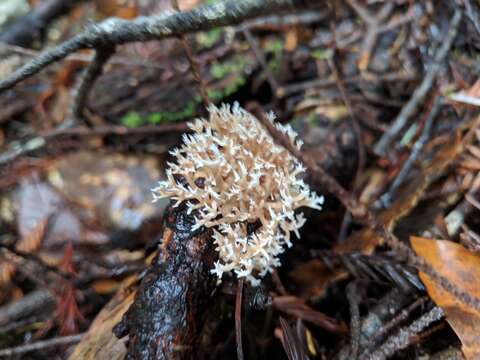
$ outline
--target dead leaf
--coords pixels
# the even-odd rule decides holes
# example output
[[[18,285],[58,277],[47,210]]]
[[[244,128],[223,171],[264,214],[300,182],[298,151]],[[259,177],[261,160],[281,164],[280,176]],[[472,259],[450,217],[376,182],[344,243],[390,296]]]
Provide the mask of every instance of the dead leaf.
[[[434,268],[440,274],[456,285],[459,289],[476,297],[480,297],[480,256],[472,253],[459,244],[445,240],[434,240],[411,236],[411,243],[416,253]],[[444,291],[442,287],[421,271],[420,277],[433,301],[444,310],[448,322],[462,342],[462,350],[467,360],[480,359],[480,312],[468,306],[448,292]]]
[[[37,250],[40,246],[45,235],[46,229],[49,222],[49,217],[47,217],[42,220],[38,221],[37,223],[30,232],[30,233],[23,236],[21,238],[16,245],[16,249],[20,251],[29,253]]]
[[[73,261],[74,249],[72,243],[73,242],[68,242],[66,246],[64,248],[64,253],[62,258],[58,265],[57,264],[58,269],[65,273],[72,274],[77,274],[74,265]]]
[[[40,235],[41,225],[38,225],[46,219],[53,219],[49,227],[49,231],[44,234],[43,239],[31,239],[33,240],[42,240],[42,245],[47,247],[65,243],[66,240],[72,240],[77,243],[81,238],[82,225],[76,214],[69,209],[62,197],[57,191],[47,184],[33,179],[27,179],[22,183],[17,192],[15,200],[19,205],[18,216],[18,231],[22,239],[27,239],[33,235],[37,230]]]
[[[295,28],[291,28],[286,34],[284,49],[287,51],[294,51],[296,48],[298,44],[298,34],[296,29]]]
[[[85,320],[78,306],[76,298],[76,289],[70,281],[64,281],[64,282],[57,291],[57,299],[55,315],[60,329],[59,334],[66,335],[74,334],[78,332],[78,324],[85,321]],[[63,257],[58,265],[58,269],[65,273],[72,274],[76,274],[73,261],[74,250],[71,241],[65,247]]]
[[[465,139],[461,137],[458,131],[454,140],[439,150],[435,155],[432,160],[423,166],[418,175],[410,182],[403,186],[397,195],[395,200],[391,206],[377,214],[380,223],[386,226],[388,230],[392,231],[397,222],[412,211],[421,199],[429,185],[438,178],[445,170],[464,150],[468,143]],[[352,234],[344,243],[335,246],[334,251],[342,253],[357,251],[367,254],[372,253],[376,247],[383,244],[384,239],[368,227]]]
[[[315,300],[324,296],[326,290],[329,285],[348,276],[347,272],[343,269],[329,269],[321,260],[313,259],[313,260],[303,263],[288,274],[288,276],[298,288],[301,297],[305,300]]]
[[[125,19],[131,19],[135,18],[138,14],[138,10],[135,0],[128,0],[124,1],[118,0],[96,0],[94,1],[97,12],[102,18],[111,17],[119,17]]]
[[[358,62],[358,66],[359,70],[363,72],[367,70],[369,63],[370,63],[371,53],[367,52],[362,52],[362,53],[359,58]]]
[[[9,283],[14,273],[16,268],[14,264],[7,261],[2,258],[0,261],[0,287]]]
[[[480,106],[480,79],[478,79],[471,87],[465,90],[453,93],[448,98],[457,102],[464,103],[469,105]]]
[[[106,294],[110,294],[117,290],[120,286],[120,282],[112,279],[103,279],[97,281],[93,283],[92,287],[94,291],[98,294],[104,295]]]
[[[82,359],[86,360],[91,359],[105,359],[116,360],[124,359],[127,350],[123,341],[117,338],[113,332],[113,327],[119,323],[125,313],[133,302],[136,291],[135,283],[139,280],[135,277],[128,277],[123,283],[121,288],[104,308],[99,313],[91,325],[87,333],[79,344],[75,348],[69,359]]]
[[[202,2],[199,0],[178,0],[178,4],[180,9],[183,11],[190,10],[198,6]]]
[[[364,203],[367,204],[371,203],[377,199],[380,194],[379,193],[385,183],[386,179],[386,173],[378,168],[374,168],[376,169],[371,169],[365,170],[364,180],[365,184],[362,188],[361,193],[359,197],[359,200]]]
[[[150,202],[151,195],[149,190],[161,176],[158,161],[152,157],[139,158],[134,156],[100,154],[89,151],[82,151],[63,157],[54,170],[50,171],[49,178],[51,184],[68,198],[93,212],[96,223],[123,229],[137,230],[146,219],[162,213],[168,201],[162,202],[162,206],[156,206]]]

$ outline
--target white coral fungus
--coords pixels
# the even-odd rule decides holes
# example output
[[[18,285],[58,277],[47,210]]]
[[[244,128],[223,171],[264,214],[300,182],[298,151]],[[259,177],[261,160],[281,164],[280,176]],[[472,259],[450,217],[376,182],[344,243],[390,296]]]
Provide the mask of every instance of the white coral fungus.
[[[262,276],[281,264],[277,256],[283,252],[285,246],[292,246],[290,235],[291,230],[299,237],[298,230],[306,222],[302,214],[294,215],[295,209],[305,206],[321,210],[324,198],[313,193],[300,177],[306,171],[301,163],[282,147],[275,144],[270,134],[256,118],[235,103],[232,108],[225,104],[218,108],[213,105],[209,107],[210,120],[198,119],[188,125],[195,132],[191,135],[183,134],[183,146],[170,152],[176,159],[176,163],[168,163],[167,176],[153,191],[154,201],[166,197],[176,200],[175,207],[185,200],[189,211],[197,210],[195,229],[203,226],[215,228],[213,237],[219,257],[212,272],[221,280],[223,273],[234,270],[238,278],[245,278],[253,285],[258,285]],[[276,127],[289,138],[296,147],[300,148],[302,143],[290,126],[276,123]],[[273,122],[274,114],[267,114],[268,119]]]

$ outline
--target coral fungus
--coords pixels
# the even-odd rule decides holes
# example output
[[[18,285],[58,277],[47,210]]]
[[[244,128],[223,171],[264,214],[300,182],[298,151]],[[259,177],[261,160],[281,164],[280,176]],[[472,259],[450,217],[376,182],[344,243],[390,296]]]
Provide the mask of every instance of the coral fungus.
[[[167,177],[153,191],[154,199],[169,197],[176,201],[176,206],[185,201],[189,212],[195,211],[196,227],[213,227],[214,233],[213,237],[219,257],[212,272],[221,280],[223,273],[234,271],[238,278],[245,278],[253,285],[258,285],[261,277],[280,265],[278,255],[284,251],[285,245],[291,247],[290,232],[294,232],[299,237],[298,230],[305,222],[303,215],[293,213],[297,208],[305,206],[321,210],[324,196],[317,196],[300,177],[306,171],[302,164],[285,149],[275,144],[270,134],[256,118],[235,103],[232,107],[224,104],[220,108],[210,105],[208,120],[198,119],[189,125],[194,134],[184,134],[182,146],[170,152],[177,162],[168,164]],[[285,134],[296,147],[300,148],[302,143],[290,126],[276,123],[276,127]],[[273,122],[274,114],[267,114],[268,119]]]

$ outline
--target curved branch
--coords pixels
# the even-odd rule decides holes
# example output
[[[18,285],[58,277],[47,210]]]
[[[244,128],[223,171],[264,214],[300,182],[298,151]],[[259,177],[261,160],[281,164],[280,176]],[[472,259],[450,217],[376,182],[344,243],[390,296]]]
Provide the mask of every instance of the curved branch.
[[[167,12],[157,15],[145,17],[139,17],[130,21],[114,18],[108,19],[100,23],[91,25],[78,35],[54,48],[45,51],[36,58],[23,66],[6,79],[0,82],[0,93],[11,88],[17,83],[37,73],[47,66],[80,49],[91,49],[99,47],[110,46],[136,41],[158,40],[168,37],[172,37],[203,30],[207,30],[218,26],[235,25],[247,19],[267,14],[291,9],[296,5],[306,2],[301,0],[228,0],[210,5],[203,5],[189,11],[181,12]]]
[[[85,71],[84,75],[80,82],[76,92],[75,98],[72,111],[74,118],[79,119],[83,117],[83,111],[88,99],[89,93],[93,86],[96,80],[102,73],[103,67],[108,60],[115,51],[114,47],[102,47],[97,49],[91,63]]]

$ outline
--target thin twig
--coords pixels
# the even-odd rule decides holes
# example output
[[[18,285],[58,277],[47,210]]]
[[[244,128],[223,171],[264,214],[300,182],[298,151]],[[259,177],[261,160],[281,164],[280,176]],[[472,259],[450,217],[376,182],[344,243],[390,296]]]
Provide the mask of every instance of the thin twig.
[[[395,6],[394,2],[386,2],[375,16],[371,15],[369,11],[358,3],[356,0],[347,0],[347,2],[355,11],[367,24],[367,31],[362,44],[362,48],[359,63],[359,67],[361,71],[367,70],[378,36],[381,32],[382,24],[391,13]]]
[[[401,329],[395,334],[391,336],[373,353],[364,359],[373,360],[385,360],[396,352],[409,346],[413,337],[434,322],[440,320],[444,315],[443,311],[438,307],[435,307],[407,327]]]
[[[56,267],[46,263],[40,258],[35,254],[22,251],[18,250],[14,245],[7,244],[0,242],[0,249],[3,249],[20,258],[26,261],[33,263],[40,268],[45,272],[48,272],[52,274],[56,277],[61,280],[68,280],[66,281],[72,280],[73,277],[72,274],[66,273],[60,270]]]
[[[304,360],[309,358],[306,354],[306,346],[305,341],[303,341],[304,336],[300,335],[302,329],[298,325],[302,323],[300,319],[297,320],[297,325],[296,332],[292,325],[291,327],[288,323],[283,317],[280,317],[279,320],[280,321],[281,335],[280,339],[289,360]]]
[[[237,287],[236,299],[235,310],[235,324],[236,342],[237,356],[238,360],[243,360],[244,358],[242,340],[242,311],[243,293],[244,279],[239,279]]]
[[[401,291],[398,287],[394,287],[393,289],[381,298],[379,300],[373,307],[369,309],[368,313],[362,320],[360,344],[360,348],[363,349],[367,346],[370,340],[382,327],[389,319],[392,313],[396,313],[409,304],[412,293]],[[333,358],[336,360],[350,360],[350,343],[342,348],[338,354]]]
[[[329,60],[328,63],[331,70],[332,74],[336,81],[338,89],[341,95],[343,101],[349,113],[351,126],[355,134],[357,146],[357,167],[355,177],[353,183],[353,192],[356,193],[358,182],[365,165],[366,154],[364,145],[362,139],[362,132],[359,124],[352,107],[351,99],[348,97],[345,85],[340,75],[335,62],[336,51],[334,50],[333,59]],[[346,237],[347,230],[351,220],[351,216],[347,209],[344,214],[339,234],[339,242],[343,242]],[[336,30],[334,24],[331,22],[331,28],[333,36],[333,39],[336,39]],[[334,10],[335,18],[337,13]],[[336,43],[333,48],[337,48]]]
[[[1,326],[12,323],[19,319],[38,313],[39,309],[47,309],[55,303],[55,299],[50,291],[42,289],[40,290],[33,291],[25,295],[21,298],[13,302],[7,304],[0,307],[0,324]]]
[[[74,96],[74,101],[72,109],[72,114],[75,120],[83,118],[83,111],[86,105],[88,98],[88,96],[96,80],[102,73],[104,65],[113,54],[115,50],[115,47],[106,46],[96,49],[92,62],[90,62],[82,77],[79,85]]]
[[[405,126],[408,120],[415,112],[417,108],[424,99],[431,88],[438,74],[443,66],[443,62],[449,52],[457,33],[462,15],[460,10],[456,9],[456,10],[449,24],[449,29],[441,46],[435,55],[434,61],[430,66],[422,82],[416,89],[410,99],[393,122],[387,132],[384,133],[376,145],[374,151],[377,155],[381,156],[385,155],[390,144],[396,136]]]
[[[346,289],[346,293],[349,304],[350,316],[350,356],[352,360],[357,359],[360,346],[361,326],[360,314],[359,307],[359,303],[358,288],[355,282],[351,282]]]
[[[320,22],[329,16],[329,10],[317,8],[314,11],[310,10],[305,10],[295,14],[275,15],[271,15],[248,21],[243,26],[251,30],[260,29],[267,29],[271,31],[277,30],[278,31],[284,31],[285,28],[289,28],[296,25],[301,25],[308,26]]]
[[[76,343],[80,341],[84,335],[84,333],[80,334],[54,338],[46,340],[36,342],[19,346],[0,350],[0,357],[9,357],[16,356],[24,354],[31,352],[45,349],[61,345],[64,345]]]
[[[356,185],[362,172],[365,165],[366,155],[365,148],[362,141],[362,134],[360,126],[353,110],[352,103],[348,95],[342,78],[335,63],[335,53],[333,61],[328,61],[329,66],[335,79],[343,101],[349,113],[351,121],[351,125],[356,137],[358,157],[358,162],[354,184]]]
[[[32,325],[33,323],[37,323],[43,319],[42,317],[37,315],[36,317],[35,315],[27,318],[15,321],[9,322],[5,325],[4,326],[0,326],[0,333],[7,333],[12,332],[19,329],[20,328],[24,328],[29,325]],[[38,308],[38,309],[42,309],[42,312],[46,311],[42,303]]]
[[[165,69],[165,65],[160,64],[151,62],[151,61],[139,59],[134,59],[117,55],[112,57],[109,61],[110,64],[118,65],[143,67],[148,68],[161,69],[161,70]],[[3,55],[3,52],[8,52],[22,55],[30,57],[30,58],[38,56],[41,52],[34,50],[14,45],[4,43],[0,43],[0,54]],[[88,54],[78,53],[69,55],[64,59],[67,61],[72,61],[84,63],[89,63],[93,61],[94,55]]]
[[[78,127],[67,129],[61,129],[48,133],[44,136],[48,141],[65,136],[76,136],[81,138],[85,137],[113,135],[120,136],[128,136],[151,135],[167,134],[173,132],[183,132],[188,131],[188,125],[184,122],[180,122],[178,123],[170,123],[159,125],[147,125],[134,128],[131,128],[119,125],[111,125],[97,126],[93,128],[82,127]]]
[[[406,160],[398,174],[386,193],[379,199],[379,205],[385,208],[389,206],[396,192],[405,181],[407,178],[414,164],[431,135],[434,121],[440,109],[441,101],[442,97],[437,94],[435,98],[421,134],[421,135],[414,144],[411,152],[407,160]]]
[[[97,126],[91,129],[86,127],[64,128],[63,126],[42,136],[35,137],[23,143],[18,143],[11,149],[0,154],[0,166],[10,163],[21,156],[25,156],[45,148],[48,144],[53,143],[61,137],[72,136],[83,138],[97,136],[106,136],[110,135],[123,136],[145,136],[163,134],[174,132],[183,132],[189,130],[185,122],[180,123],[175,123],[159,125],[148,125],[135,128],[130,128],[123,126]]]
[[[380,330],[372,336],[370,343],[366,346],[364,351],[362,353],[361,358],[367,356],[370,351],[377,345],[379,341],[402,322],[406,320],[411,314],[415,310],[419,307],[426,303],[430,299],[427,297],[421,297],[415,301],[406,308],[399,313],[384,326],[380,328]]]
[[[254,54],[257,60],[260,64],[266,76],[271,88],[274,95],[275,99],[283,95],[279,92],[279,85],[275,77],[269,67],[267,63],[264,55],[260,48],[259,49],[258,43],[253,36],[251,32],[247,27],[243,27],[242,31]]]
[[[180,39],[182,43],[185,52],[187,56],[194,79],[197,82],[203,103],[204,107],[207,108],[209,104],[209,100],[207,91],[204,83],[201,76],[200,69],[198,64],[195,60],[191,48],[185,35],[180,35]],[[180,12],[180,9],[177,0],[171,0],[172,5],[174,9]]]
[[[480,11],[478,3],[476,1],[468,0],[464,0],[465,9],[466,11],[465,12],[470,21],[473,23],[474,27],[478,34],[480,34]]]
[[[407,72],[402,70],[400,71],[381,75],[366,73],[361,74],[363,75],[353,75],[342,79],[344,83],[353,83],[355,84],[362,83],[397,82],[402,81],[413,81],[418,76],[413,72]],[[284,97],[291,95],[314,88],[318,88],[336,86],[336,80],[333,76],[328,78],[322,78],[300,82],[284,86],[279,88],[279,93]]]

